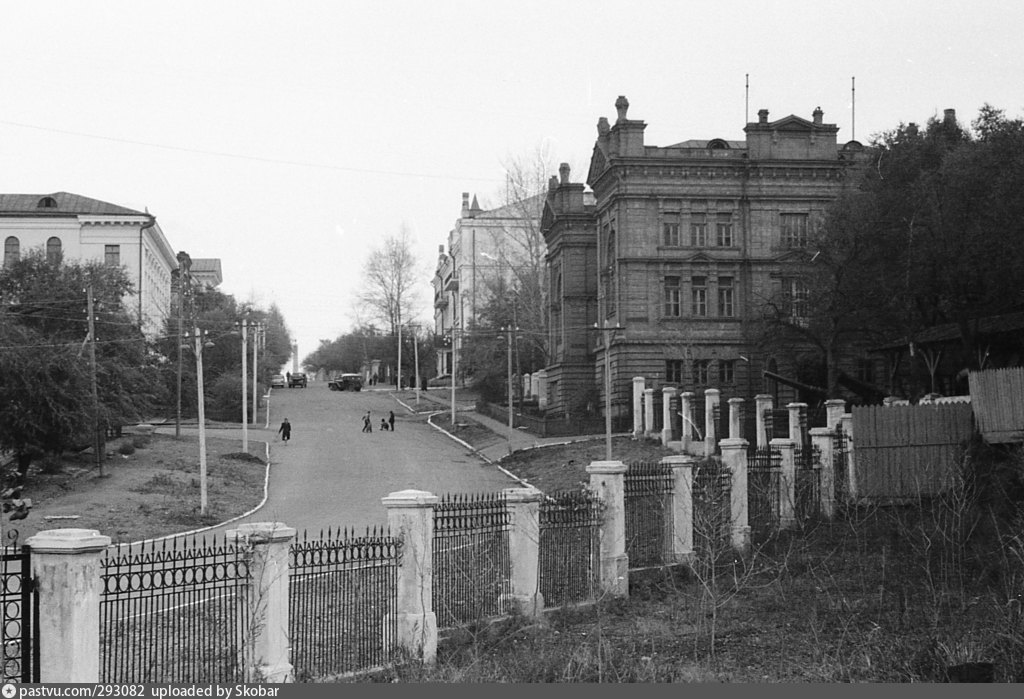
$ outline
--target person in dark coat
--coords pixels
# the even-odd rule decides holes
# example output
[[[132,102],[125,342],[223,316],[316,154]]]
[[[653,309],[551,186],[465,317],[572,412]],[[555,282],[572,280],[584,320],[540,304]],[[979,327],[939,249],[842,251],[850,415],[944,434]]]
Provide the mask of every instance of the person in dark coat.
[[[279,428],[278,432],[286,445],[290,439],[291,430],[291,426],[289,421],[286,417]]]
[[[362,432],[367,433],[372,431],[372,426],[371,422],[370,411],[367,411],[363,418],[363,425]]]
[[[394,427],[395,417],[393,411],[389,411],[389,419],[388,417],[389,430],[393,432],[394,431]]]

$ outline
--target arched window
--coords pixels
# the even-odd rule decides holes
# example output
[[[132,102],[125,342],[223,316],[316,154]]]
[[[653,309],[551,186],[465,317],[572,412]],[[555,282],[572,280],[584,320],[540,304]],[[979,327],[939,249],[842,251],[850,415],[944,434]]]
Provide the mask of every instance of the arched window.
[[[707,146],[708,150],[722,150],[729,149],[729,144],[724,140],[719,138],[715,138],[708,142]]]
[[[40,199],[37,204],[37,208],[57,208],[57,202],[53,197],[47,196]]]
[[[4,255],[4,265],[14,264],[20,257],[20,242],[18,238],[13,236],[5,238]]]
[[[48,238],[46,246],[46,251],[47,259],[52,262],[56,262],[60,260],[62,249],[61,239],[55,236]]]

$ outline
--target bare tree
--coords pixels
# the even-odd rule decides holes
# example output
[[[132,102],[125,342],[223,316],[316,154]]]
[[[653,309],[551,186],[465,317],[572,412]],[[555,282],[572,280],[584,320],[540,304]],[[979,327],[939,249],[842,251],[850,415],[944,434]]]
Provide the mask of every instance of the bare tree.
[[[408,229],[403,225],[399,233],[385,239],[381,246],[372,251],[367,260],[363,275],[363,289],[359,297],[368,314],[379,320],[394,336],[418,298],[418,262],[413,251]]]

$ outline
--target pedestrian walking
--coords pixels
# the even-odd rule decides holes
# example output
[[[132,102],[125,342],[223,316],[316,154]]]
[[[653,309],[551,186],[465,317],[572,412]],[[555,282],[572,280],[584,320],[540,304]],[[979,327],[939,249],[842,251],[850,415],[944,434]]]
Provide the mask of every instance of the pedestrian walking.
[[[367,433],[372,432],[371,415],[370,411],[367,411],[363,418],[363,425],[362,432]]]
[[[283,441],[286,446],[290,438],[291,430],[291,426],[288,418],[285,418],[279,428],[278,433],[280,434]]]
[[[388,417],[389,430],[393,432],[394,431],[394,427],[395,417],[393,411],[389,411],[389,419]]]

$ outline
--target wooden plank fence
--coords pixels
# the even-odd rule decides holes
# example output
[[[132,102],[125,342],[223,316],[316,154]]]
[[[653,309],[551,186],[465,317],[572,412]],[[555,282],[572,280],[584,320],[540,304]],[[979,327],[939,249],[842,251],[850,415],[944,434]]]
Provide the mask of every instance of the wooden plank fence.
[[[852,408],[856,481],[859,497],[871,499],[911,499],[939,494],[949,484],[962,459],[963,447],[973,433],[972,405],[965,403],[929,405],[857,406]]]
[[[969,372],[969,383],[971,398],[979,430],[987,443],[1024,442],[1024,368],[1016,367],[975,372]]]

